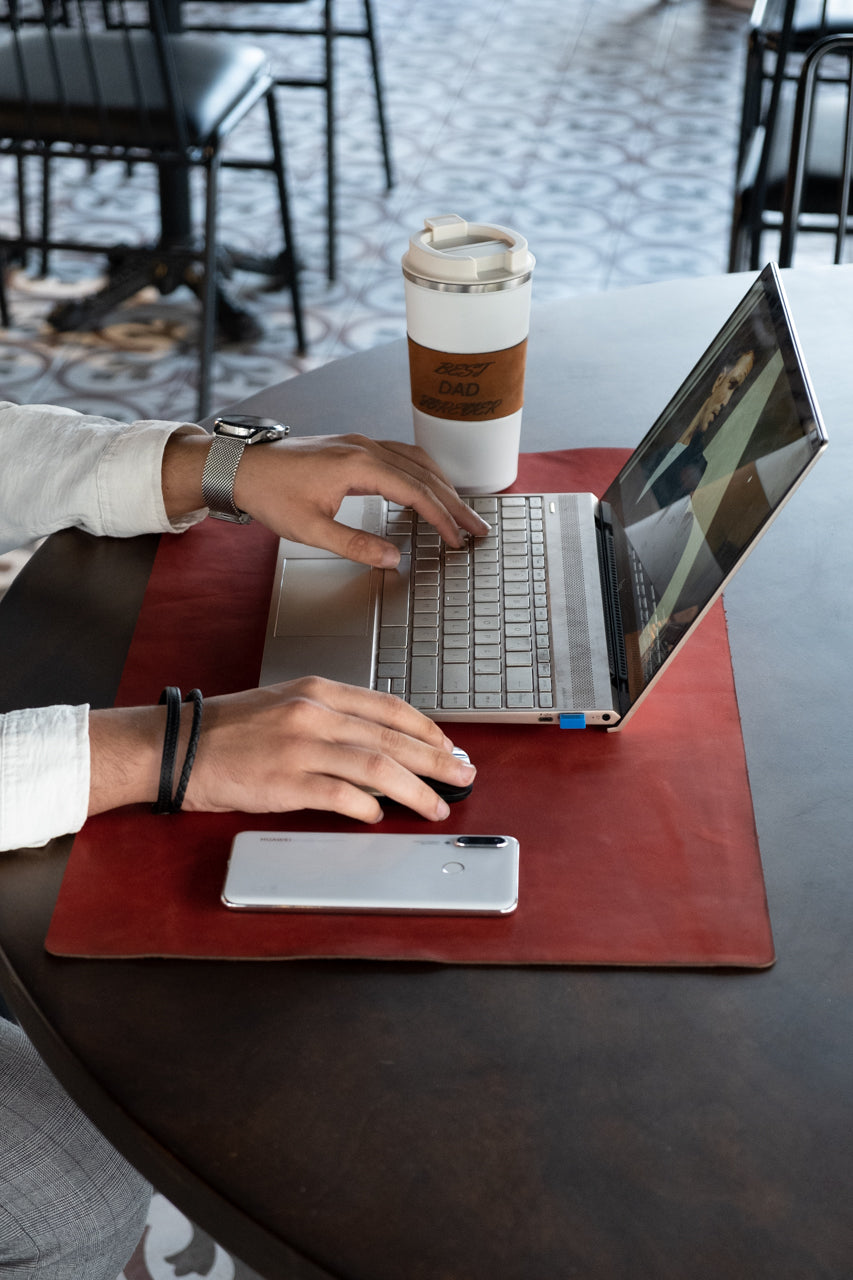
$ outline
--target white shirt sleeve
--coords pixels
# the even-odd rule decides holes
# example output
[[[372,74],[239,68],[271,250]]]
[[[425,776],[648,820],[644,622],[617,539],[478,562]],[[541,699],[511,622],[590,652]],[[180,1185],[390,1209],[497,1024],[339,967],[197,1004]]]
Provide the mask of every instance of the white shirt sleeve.
[[[88,706],[54,706],[32,710],[13,711],[0,716],[0,850],[43,845],[54,836],[79,830],[87,816],[90,770],[88,728]]]
[[[180,532],[205,516],[205,508],[192,513],[175,524],[169,521],[163,502],[161,472],[164,447],[172,433],[202,432],[194,424],[147,420],[127,424],[51,406],[36,405],[18,406],[0,401],[0,553],[63,528],[78,527],[95,534],[123,537],[150,532]]]
[[[172,434],[202,431],[193,424],[144,420],[129,425],[52,406],[19,406],[0,401],[0,553],[60,529],[75,526],[95,534],[123,537],[150,532],[179,532],[206,516],[206,509],[191,513],[176,524],[169,521],[163,501],[161,473],[164,446]],[[87,815],[90,773],[88,707],[60,706],[0,714],[0,850],[42,845],[55,836],[80,829]]]

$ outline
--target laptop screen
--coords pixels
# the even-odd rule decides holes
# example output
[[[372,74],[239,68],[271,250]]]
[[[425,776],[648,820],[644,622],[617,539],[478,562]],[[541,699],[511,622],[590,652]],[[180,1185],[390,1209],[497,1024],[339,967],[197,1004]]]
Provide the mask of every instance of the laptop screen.
[[[633,704],[654,678],[662,664],[705,611],[827,442],[775,268],[771,263],[761,275],[603,497],[612,512],[616,568],[625,637],[629,702]]]

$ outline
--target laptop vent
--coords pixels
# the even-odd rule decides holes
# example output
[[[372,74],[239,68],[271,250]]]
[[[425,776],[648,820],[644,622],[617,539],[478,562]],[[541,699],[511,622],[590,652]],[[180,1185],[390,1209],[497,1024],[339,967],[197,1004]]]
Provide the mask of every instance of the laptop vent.
[[[572,501],[559,503],[563,572],[567,613],[566,617],[573,699],[575,706],[595,706],[593,667],[591,659],[589,623],[578,504]]]

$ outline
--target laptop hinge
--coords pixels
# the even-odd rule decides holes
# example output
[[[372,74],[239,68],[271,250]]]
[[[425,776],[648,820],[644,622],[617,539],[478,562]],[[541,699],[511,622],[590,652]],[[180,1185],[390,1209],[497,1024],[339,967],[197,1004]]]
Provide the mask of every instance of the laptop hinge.
[[[602,584],[602,594],[605,606],[605,624],[611,679],[616,707],[623,715],[629,703],[627,654],[625,647],[622,611],[619,594],[611,510],[609,503],[599,502],[596,518],[596,534],[598,542],[599,562]]]

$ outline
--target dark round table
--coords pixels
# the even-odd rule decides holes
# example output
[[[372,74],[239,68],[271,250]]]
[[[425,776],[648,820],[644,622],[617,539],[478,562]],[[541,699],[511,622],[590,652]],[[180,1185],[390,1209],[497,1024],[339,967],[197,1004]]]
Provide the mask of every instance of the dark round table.
[[[849,1280],[853,1273],[853,1163],[850,1156],[853,1007],[852,727],[849,661],[853,623],[853,544],[849,515],[853,486],[853,268],[784,273],[830,439],[830,450],[726,593],[733,658],[778,961],[768,972],[468,968],[407,964],[58,960],[42,946],[71,841],[0,857],[0,980],[6,997],[47,1062],[108,1136],[186,1213],[269,1280],[326,1276],[356,1280]],[[643,434],[747,287],[742,276],[652,286],[533,308],[523,446],[527,450],[597,444],[631,445]],[[115,542],[68,531],[49,539],[0,606],[0,708],[62,701],[111,703],[155,548],[154,537]],[[280,414],[302,432],[349,430],[410,439],[405,344],[401,341],[282,384],[244,402],[245,411]]]

